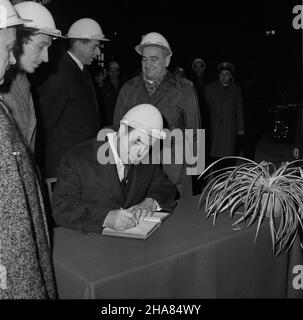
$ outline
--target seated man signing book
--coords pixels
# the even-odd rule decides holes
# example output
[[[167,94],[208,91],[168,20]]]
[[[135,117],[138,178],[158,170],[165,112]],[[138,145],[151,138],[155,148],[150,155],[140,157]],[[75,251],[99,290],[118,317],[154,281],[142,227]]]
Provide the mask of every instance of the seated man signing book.
[[[83,143],[72,149],[63,159],[57,171],[58,180],[56,184],[53,196],[53,214],[57,225],[86,232],[101,233],[105,227],[117,230],[126,230],[134,227],[142,220],[151,216],[155,210],[161,209],[167,211],[172,212],[176,205],[176,188],[168,179],[163,172],[159,164],[153,164],[145,159],[151,160],[148,156],[151,150],[160,140],[165,138],[162,116],[156,107],[148,104],[142,104],[134,107],[127,112],[121,120],[118,132],[110,132],[102,136],[103,132],[99,132],[98,139],[91,140]]]

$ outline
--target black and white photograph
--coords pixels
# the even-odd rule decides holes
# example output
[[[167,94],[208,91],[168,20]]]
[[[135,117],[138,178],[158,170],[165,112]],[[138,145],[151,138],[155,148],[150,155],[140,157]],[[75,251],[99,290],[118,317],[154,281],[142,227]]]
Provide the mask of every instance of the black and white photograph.
[[[46,314],[59,316],[58,305],[80,317],[85,319],[149,317],[201,317],[219,312],[230,316],[241,304],[250,309],[269,301],[273,309],[289,307],[284,301],[303,299],[303,145],[302,78],[303,5],[301,0],[233,1],[190,0],[186,1],[92,0],[81,1],[61,0],[0,0],[0,307],[25,314],[17,305],[43,309]]]

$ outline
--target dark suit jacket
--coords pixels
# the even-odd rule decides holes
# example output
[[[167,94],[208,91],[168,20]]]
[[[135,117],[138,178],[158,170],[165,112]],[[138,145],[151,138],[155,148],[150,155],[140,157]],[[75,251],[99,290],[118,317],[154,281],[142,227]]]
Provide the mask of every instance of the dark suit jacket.
[[[116,164],[107,164],[101,165],[97,159],[97,152],[100,147],[104,148],[108,146],[108,142],[99,142],[95,139],[84,143],[74,148],[65,156],[58,170],[58,180],[56,184],[53,196],[53,210],[54,218],[57,224],[64,227],[98,233],[102,231],[103,221],[110,210],[125,208],[138,204],[148,197],[155,199],[164,210],[172,211],[176,205],[175,197],[176,193],[176,188],[168,179],[161,170],[160,165],[148,164],[138,164],[132,168],[126,188],[123,193],[117,171]]]
[[[99,128],[99,122],[98,105],[96,97],[95,89],[89,74],[82,71],[71,57],[65,52],[60,59],[57,66],[57,70],[47,78],[47,80],[37,87],[36,93],[38,113],[42,126],[44,137],[44,170],[47,177],[52,177],[56,176],[56,169],[59,164],[62,157],[70,148],[78,144],[93,138],[97,135]]]

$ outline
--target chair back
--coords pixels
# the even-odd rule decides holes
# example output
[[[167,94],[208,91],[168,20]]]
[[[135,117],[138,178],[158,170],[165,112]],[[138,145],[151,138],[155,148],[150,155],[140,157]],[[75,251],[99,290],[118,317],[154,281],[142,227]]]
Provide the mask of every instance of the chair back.
[[[54,184],[57,182],[57,178],[55,177],[51,178],[46,178],[45,181],[47,188],[48,196],[50,205],[52,206],[52,196]]]

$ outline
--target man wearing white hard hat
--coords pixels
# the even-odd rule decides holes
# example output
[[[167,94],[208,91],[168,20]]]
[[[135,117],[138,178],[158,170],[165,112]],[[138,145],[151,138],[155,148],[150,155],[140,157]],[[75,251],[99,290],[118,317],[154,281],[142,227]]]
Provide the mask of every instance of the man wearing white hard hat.
[[[172,73],[167,69],[170,63],[172,55],[172,50],[168,42],[164,36],[156,32],[152,32],[143,36],[139,45],[135,47],[136,52],[141,56],[142,68],[142,73],[127,82],[120,91],[115,109],[114,120],[114,125],[116,128],[123,116],[130,108],[139,103],[150,103],[156,106],[160,110],[165,122],[165,127],[171,130],[178,128],[181,129],[196,129],[200,128],[200,115],[197,97],[194,90],[191,82],[176,79]],[[191,195],[191,176],[186,177],[185,168],[185,164],[163,164],[163,169],[173,183],[177,185],[182,197],[183,196]],[[189,144],[185,143],[185,150],[190,150]],[[172,151],[172,162],[174,162],[174,154]]]
[[[41,299],[56,298],[56,293],[51,258],[50,242],[43,203],[38,181],[28,149],[11,114],[10,110],[0,98],[0,229],[0,299]],[[10,2],[6,0],[0,0],[1,23],[0,28],[0,81],[2,85],[5,73],[9,66],[16,63],[12,51],[16,38],[16,32],[15,27],[29,22],[29,20],[20,19]]]
[[[99,47],[102,41],[109,41],[105,37],[100,26],[95,20],[88,18],[83,18],[73,23],[69,29],[67,36],[70,42],[69,50],[63,54],[59,61],[55,72],[49,75],[47,79],[37,87],[38,105],[43,124],[43,131],[45,139],[44,152],[44,165],[43,172],[45,177],[55,177],[57,167],[63,155],[72,147],[82,142],[95,137],[100,127],[98,103],[95,90],[92,79],[86,67],[92,63],[92,61],[100,55],[100,51]]]
[[[32,74],[42,63],[48,63],[48,49],[52,43],[53,38],[61,37],[61,32],[57,29],[52,15],[46,7],[36,2],[30,1],[25,1],[15,5],[15,9],[21,18],[33,20],[24,24],[23,27],[17,30],[17,38],[16,47],[14,54],[17,60],[17,64],[12,68],[11,81],[8,82],[8,87],[2,97],[6,104],[10,108],[11,113],[15,120],[25,141],[34,156],[35,150],[35,146],[37,126],[36,115],[29,82],[27,78],[27,74]]]
[[[150,217],[156,209],[161,208],[171,212],[176,206],[175,196],[176,188],[167,178],[162,171],[159,164],[152,164],[144,161],[159,141],[165,138],[165,134],[163,130],[163,119],[157,108],[149,104],[141,104],[130,109],[121,120],[119,128],[117,132],[104,133],[102,137],[84,143],[72,149],[64,158],[58,170],[58,181],[53,196],[53,212],[55,220],[59,226],[79,230],[86,232],[101,233],[104,226],[117,230],[122,230],[132,228],[142,219],[146,216]]]

